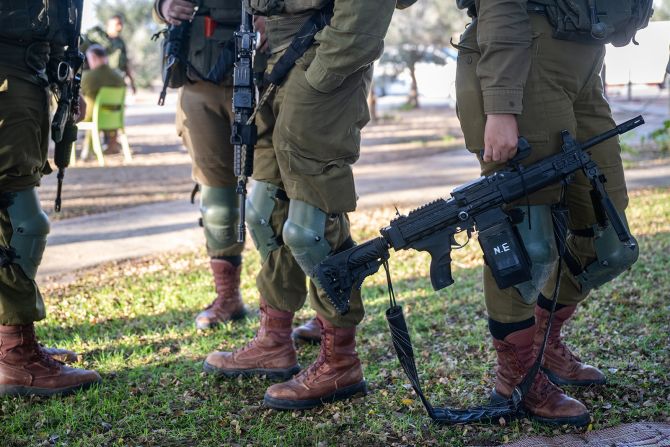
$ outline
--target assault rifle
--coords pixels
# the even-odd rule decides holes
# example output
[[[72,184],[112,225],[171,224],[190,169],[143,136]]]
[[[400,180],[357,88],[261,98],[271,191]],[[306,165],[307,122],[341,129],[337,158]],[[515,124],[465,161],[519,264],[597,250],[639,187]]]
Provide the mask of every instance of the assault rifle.
[[[343,315],[349,308],[349,300],[353,287],[360,289],[365,278],[375,273],[390,258],[389,250],[413,249],[431,254],[430,274],[432,286],[436,291],[454,283],[451,273],[451,249],[459,247],[453,235],[465,231],[469,236],[477,229],[486,262],[490,267],[499,288],[507,288],[530,279],[530,262],[513,224],[511,215],[503,210],[504,206],[554,183],[568,182],[575,172],[581,170],[592,185],[591,197],[598,223],[602,227],[612,224],[621,243],[631,245],[635,243],[602,185],[607,181],[586,150],[612,137],[629,131],[644,123],[643,117],[638,116],[606,132],[580,144],[566,131],[561,132],[563,144],[561,152],[524,167],[519,162],[530,154],[531,148],[525,138],[519,138],[517,155],[508,163],[508,167],[488,176],[480,178],[454,189],[449,200],[439,199],[398,217],[380,230],[381,236],[329,257],[315,267],[314,275],[336,309]]]
[[[256,44],[256,35],[253,29],[253,16],[247,11],[246,2],[242,2],[242,18],[239,31],[235,32],[235,39],[236,59],[233,72],[233,104],[234,120],[232,128],[231,143],[234,147],[234,172],[237,178],[237,186],[236,191],[239,196],[239,211],[238,242],[244,242],[246,230],[245,221],[246,189],[248,178],[253,174],[253,161],[254,149],[257,139],[257,128],[253,121],[256,102],[253,65],[253,55]]]
[[[55,211],[60,213],[62,187],[64,176],[64,171],[69,165],[73,145],[76,141],[78,130],[76,124],[76,120],[79,114],[79,101],[81,78],[81,71],[85,57],[79,49],[83,7],[83,0],[73,0],[74,21],[63,60],[57,64],[54,85],[57,98],[57,108],[51,124],[51,131],[52,139],[55,143],[54,161],[58,169],[57,178],[57,192],[55,202]]]
[[[164,63],[163,71],[162,75],[163,79],[163,86],[159,96],[158,105],[163,107],[168,87],[177,88],[183,84],[183,74],[179,70],[184,70],[187,65],[186,56],[186,50],[188,42],[191,25],[191,21],[183,21],[178,25],[169,25],[167,31],[162,31],[153,36],[156,40],[160,34],[167,33],[163,51]]]

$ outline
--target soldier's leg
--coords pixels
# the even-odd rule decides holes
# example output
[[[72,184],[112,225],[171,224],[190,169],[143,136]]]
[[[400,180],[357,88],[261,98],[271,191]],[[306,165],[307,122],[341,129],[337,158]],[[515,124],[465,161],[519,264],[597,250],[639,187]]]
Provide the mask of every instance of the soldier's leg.
[[[567,187],[567,201],[569,209],[569,231],[567,241],[569,251],[563,264],[557,308],[551,328],[543,365],[552,381],[557,384],[586,385],[605,383],[606,379],[601,371],[578,360],[561,340],[561,330],[565,322],[573,316],[579,304],[591,290],[609,281],[631,266],[638,257],[637,244],[634,248],[621,243],[611,225],[603,230],[596,225],[596,218],[590,196],[591,185],[580,171],[575,177],[575,181]],[[582,142],[615,126],[609,106],[603,95],[602,82],[599,74],[604,52],[603,48],[596,59],[591,77],[577,98],[574,107],[577,124],[577,138]],[[621,218],[626,222],[625,211],[628,201],[618,139],[609,139],[589,151],[608,181],[604,185]],[[551,290],[545,290],[539,300],[536,312],[540,336],[545,333],[551,304],[547,298]],[[553,288],[554,278],[547,285]]]
[[[231,121],[232,87],[215,85],[207,82],[198,82],[185,84],[180,92],[177,115],[177,128],[192,159],[192,177],[201,186],[200,204],[201,218],[217,296],[212,303],[196,317],[196,326],[200,329],[211,328],[222,322],[241,319],[246,313],[239,290],[243,245],[237,242],[238,208],[238,197],[235,191],[236,180],[233,170],[233,148],[230,142],[231,129],[228,125]]]
[[[282,239],[282,229],[288,215],[289,203],[281,181],[273,147],[272,135],[275,123],[275,117],[284,94],[283,89],[279,89],[267,104],[259,109],[256,120],[258,127],[259,137],[254,156],[254,184],[248,197],[246,221],[249,234],[259,252],[261,260],[261,269],[255,281],[260,294],[260,327],[253,341],[244,347],[232,352],[214,352],[208,355],[204,365],[205,371],[220,376],[233,377],[239,375],[265,375],[272,378],[288,379],[299,370],[296,354],[291,338],[292,321],[294,312],[301,308],[306,298],[306,276],[295,262]]]
[[[304,70],[294,69],[286,82],[286,95],[274,134],[275,147],[282,180],[290,200],[288,218],[282,230],[283,239],[294,259],[307,276],[312,276],[313,268],[329,254],[352,245],[346,212],[355,210],[356,200],[351,164],[358,159],[360,144],[360,131],[370,118],[366,100],[372,73],[371,68],[352,75],[336,90],[327,94],[316,91],[306,82]],[[355,350],[355,330],[365,314],[359,290],[351,295],[351,311],[344,316],[338,314],[330,303],[325,293],[311,278],[310,299],[322,328],[321,353],[316,361],[290,381],[270,387],[266,392],[265,401],[267,405],[278,409],[310,408],[332,400],[347,398],[366,389],[361,365]]]
[[[497,356],[496,381],[492,397],[494,401],[508,398],[534,362],[534,340],[536,333],[534,312],[537,295],[558,264],[557,250],[553,244],[552,220],[549,207],[560,200],[560,186],[553,186],[527,197],[531,207],[526,207],[526,198],[516,205],[526,213],[524,222],[517,226],[533,258],[535,276],[531,282],[502,290],[498,288],[488,267],[484,268],[483,278],[487,310],[489,315],[489,326]],[[524,164],[533,163],[561,150],[560,130],[575,132],[576,122],[572,109],[573,99],[577,94],[569,83],[562,84],[564,80],[573,78],[573,73],[560,73],[560,69],[567,69],[572,64],[564,63],[553,64],[567,50],[551,37],[551,30],[544,17],[531,16],[534,35],[530,72],[524,91],[523,113],[517,119],[520,134],[527,138],[534,150]],[[476,26],[470,26],[463,35],[460,44],[457,72],[457,91],[458,113],[468,149],[475,154],[484,147],[484,128],[486,120],[480,83],[476,70],[480,55],[476,39]],[[589,421],[588,411],[579,401],[569,398],[558,388],[550,384],[545,374],[538,372],[523,403],[535,418],[546,423],[565,423],[581,425]],[[488,174],[503,167],[494,163],[482,163],[482,174]],[[535,271],[540,263],[545,266],[540,271]]]
[[[62,394],[86,387],[101,380],[99,375],[93,371],[70,368],[54,361],[46,350],[37,343],[34,331],[34,322],[45,318],[44,302],[35,281],[35,276],[43,254],[49,229],[48,219],[41,209],[35,188],[46,168],[47,142],[49,131],[49,118],[47,96],[45,90],[30,83],[9,77],[5,80],[0,96],[3,105],[0,109],[0,200],[0,395],[43,395]]]

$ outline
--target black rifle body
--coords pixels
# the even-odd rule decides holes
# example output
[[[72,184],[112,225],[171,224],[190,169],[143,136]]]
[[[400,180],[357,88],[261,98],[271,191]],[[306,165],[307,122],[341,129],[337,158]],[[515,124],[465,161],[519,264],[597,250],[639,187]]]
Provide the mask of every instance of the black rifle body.
[[[644,123],[641,115],[581,144],[577,143],[567,131],[562,131],[563,143],[561,152],[524,167],[518,163],[530,153],[530,147],[523,137],[519,141],[519,150],[509,167],[461,186],[452,191],[450,200],[439,199],[398,217],[380,231],[382,236],[328,258],[315,268],[315,275],[340,313],[348,312],[349,297],[353,287],[360,288],[365,277],[375,273],[389,257],[389,249],[399,250],[410,249],[429,252],[431,259],[430,274],[432,286],[436,291],[454,283],[451,273],[451,249],[455,245],[454,234],[464,231],[471,233],[476,228],[479,232],[510,217],[503,210],[503,206],[557,182],[568,182],[576,171],[582,170],[593,186],[591,195],[599,226],[613,225],[620,240],[625,243],[633,240],[605,191],[603,184],[605,180],[598,167],[585,150],[607,139],[630,130]]]
[[[234,120],[232,129],[231,142],[234,148],[234,172],[238,180],[236,191],[239,196],[239,211],[238,242],[244,242],[246,230],[245,223],[245,208],[247,191],[246,187],[248,179],[253,174],[253,163],[254,149],[257,139],[257,128],[253,121],[254,111],[256,104],[256,92],[254,80],[253,57],[256,44],[256,35],[253,29],[253,16],[248,11],[243,1],[241,27],[235,34],[236,59],[233,72],[233,104]]]
[[[84,58],[79,46],[83,8],[83,0],[73,0],[75,14],[73,28],[69,35],[67,48],[64,55],[64,59],[58,63],[56,73],[53,74],[54,84],[58,99],[57,106],[51,125],[51,135],[55,144],[54,161],[58,170],[57,177],[57,192],[55,202],[55,211],[59,212],[61,208],[61,197],[64,171],[69,165],[73,145],[76,141],[78,132],[76,121],[79,115],[79,102],[81,78],[81,71],[83,66]]]
[[[167,32],[164,52],[166,60],[162,75],[163,77],[163,86],[159,96],[158,105],[162,106],[164,105],[168,87],[177,87],[181,86],[173,81],[175,70],[179,70],[179,64],[187,66],[186,55],[186,50],[190,33],[191,21],[183,21],[178,25],[169,25],[167,31],[162,31],[161,33]],[[160,35],[157,33],[156,38]]]

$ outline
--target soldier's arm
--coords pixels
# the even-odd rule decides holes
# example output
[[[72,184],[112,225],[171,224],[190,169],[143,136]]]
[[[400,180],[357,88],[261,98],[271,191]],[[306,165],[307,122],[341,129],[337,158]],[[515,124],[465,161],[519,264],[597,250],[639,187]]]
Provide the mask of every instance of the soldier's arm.
[[[532,33],[527,8],[527,0],[480,0],[477,10],[478,14],[477,39],[482,54],[477,67],[477,71],[483,94],[484,110],[487,115],[484,139],[485,146],[484,161],[504,162],[512,158],[516,152],[518,129],[515,116],[522,113],[523,89],[528,76],[531,60]]]
[[[477,40],[481,51],[481,58],[477,67],[477,72],[483,93],[485,113],[500,113],[521,114],[523,90],[530,68],[532,35],[529,16],[527,10],[527,0],[480,0],[478,10]]]
[[[388,28],[395,6],[396,0],[335,0],[333,17],[330,24],[317,34],[316,39],[319,43],[314,60],[308,69],[306,75],[307,80],[312,87],[322,92],[329,92],[341,85],[348,76],[374,62],[383,53],[383,40]]]

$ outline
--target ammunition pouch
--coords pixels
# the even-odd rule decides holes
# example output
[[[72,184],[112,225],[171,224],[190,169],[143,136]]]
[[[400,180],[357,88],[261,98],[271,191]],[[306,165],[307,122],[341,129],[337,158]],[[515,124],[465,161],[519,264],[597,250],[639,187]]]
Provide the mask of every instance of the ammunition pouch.
[[[554,28],[553,38],[595,44],[603,44],[610,43],[615,46],[625,46],[633,40],[637,31],[646,27],[653,12],[653,0],[596,0],[592,1],[582,0],[569,1],[565,0],[536,0],[527,2],[530,11],[544,13]]]
[[[224,8],[218,4],[216,8],[212,7],[195,16],[191,24],[190,37],[187,52],[188,66],[186,72],[189,80],[205,80],[218,85],[231,74],[235,61],[235,49],[234,32],[239,26],[241,15],[240,7]]]
[[[499,208],[494,208],[476,217],[475,222],[478,229],[478,240],[483,251],[484,259],[490,270],[499,289],[505,289],[531,280],[531,261],[521,238],[517,227],[513,225],[512,217]]]
[[[257,15],[269,16],[283,14],[296,14],[312,10],[320,10],[333,0],[245,0],[247,7]]]
[[[633,237],[631,243],[624,243],[620,241],[613,226],[609,225],[603,229],[596,225],[586,231],[592,235],[596,260],[581,268],[578,262],[571,254],[567,253],[564,259],[571,272],[580,284],[583,293],[599,287],[615,278],[635,263],[639,255],[638,245]],[[576,232],[571,237],[589,237]]]

